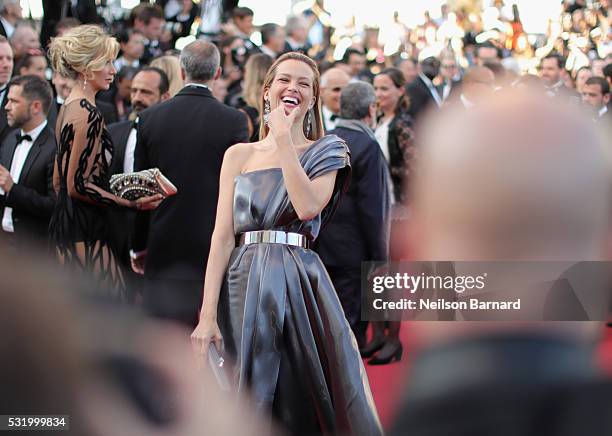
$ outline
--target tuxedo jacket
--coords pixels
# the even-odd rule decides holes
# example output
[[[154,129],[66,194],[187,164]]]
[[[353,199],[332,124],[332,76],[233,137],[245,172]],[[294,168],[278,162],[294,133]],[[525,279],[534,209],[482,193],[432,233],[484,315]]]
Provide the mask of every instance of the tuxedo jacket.
[[[20,243],[45,242],[48,238],[48,226],[55,204],[56,199],[52,184],[54,161],[56,153],[56,140],[52,129],[47,125],[38,136],[26,158],[19,180],[16,181],[8,195],[0,195],[0,216],[3,216],[5,207],[11,207],[15,236]],[[0,164],[10,170],[17,144],[15,133],[16,131],[12,131],[3,142],[0,151]]]
[[[13,129],[8,125],[6,109],[5,108],[6,102],[7,104],[8,88],[5,93],[4,98],[0,103],[0,145],[7,136]]]
[[[8,38],[6,30],[1,21],[0,24],[0,35],[4,36],[4,37]]]
[[[315,249],[326,266],[341,266],[359,269],[363,261],[385,261],[388,257],[388,231],[390,203],[389,198],[390,190],[388,168],[378,142],[365,133],[340,127],[329,132],[345,140],[350,150],[352,174],[348,190],[342,198],[334,215],[316,240]]]
[[[138,213],[133,247],[135,251],[147,250],[145,277],[176,280],[203,280],[206,267],[216,212],[219,188],[219,176],[224,153],[233,144],[248,141],[247,119],[244,113],[218,102],[207,88],[195,86],[186,86],[175,96],[142,112],[139,116],[137,131],[138,136],[135,154],[135,171],[157,167],[178,188],[178,194],[164,200],[155,211]]]
[[[406,86],[406,92],[409,98],[410,102],[408,113],[415,120],[419,118],[427,109],[436,108],[436,103],[428,87],[419,76],[415,80]]]
[[[126,266],[130,265],[129,256],[129,252],[136,212],[128,209],[123,208],[119,209],[113,209],[109,211],[109,223],[114,246],[121,262]],[[110,175],[119,174],[123,173],[126,146],[133,124],[131,121],[122,121],[108,126],[108,131],[111,137],[113,145],[113,154],[111,164],[109,170]]]

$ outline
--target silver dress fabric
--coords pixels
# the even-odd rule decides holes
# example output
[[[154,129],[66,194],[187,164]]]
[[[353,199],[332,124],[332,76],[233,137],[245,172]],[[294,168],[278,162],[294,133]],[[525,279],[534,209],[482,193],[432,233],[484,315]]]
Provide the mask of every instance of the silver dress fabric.
[[[271,414],[282,427],[291,434],[342,434],[377,435],[382,433],[364,368],[355,341],[331,281],[318,255],[309,249],[281,244],[263,243],[239,246],[232,253],[220,297],[218,318],[226,353],[234,363],[234,376],[239,392],[248,392],[263,416]],[[301,155],[300,162],[311,180],[331,171],[338,171],[332,199],[319,216],[307,221],[301,221],[290,203],[280,168],[270,168],[243,174],[235,178],[233,211],[235,234],[259,230],[277,230],[300,233],[314,240],[333,212],[351,177],[348,149],[342,139],[332,135],[316,141]]]

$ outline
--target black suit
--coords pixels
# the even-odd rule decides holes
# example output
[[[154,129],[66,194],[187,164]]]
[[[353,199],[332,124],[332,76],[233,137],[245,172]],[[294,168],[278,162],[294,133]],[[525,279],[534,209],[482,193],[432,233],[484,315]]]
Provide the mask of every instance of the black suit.
[[[5,106],[8,100],[8,86],[4,93],[2,100],[0,100],[0,145],[12,130],[12,128],[8,124],[6,111]]]
[[[8,38],[6,30],[1,21],[0,24],[0,35],[4,36],[4,37]]]
[[[133,230],[135,215],[135,211],[122,209],[120,210],[112,210],[109,222],[112,228],[112,234],[117,252],[121,261],[126,267],[130,268],[129,254],[131,235]],[[109,171],[110,175],[124,173],[124,166],[125,152],[128,139],[133,126],[132,121],[122,121],[108,126],[108,131],[111,137],[113,145],[113,156]]]
[[[202,288],[215,218],[219,187],[219,176],[224,153],[233,144],[248,141],[247,121],[244,114],[217,101],[208,89],[196,86],[187,86],[171,99],[146,110],[139,115],[138,138],[135,156],[135,170],[141,170],[156,167],[178,187],[178,194],[163,201],[159,208],[150,213],[148,227],[143,213],[138,215],[133,248],[137,251],[147,249],[145,277],[145,306],[155,315],[180,321],[188,325],[196,324],[202,293]]]
[[[48,226],[55,204],[55,194],[53,188],[53,170],[56,151],[56,143],[55,136],[48,124],[42,131],[32,146],[27,156],[18,181],[14,181],[14,185],[8,195],[0,195],[0,218],[4,215],[5,206],[12,208],[12,218],[14,230],[13,239],[19,248],[33,243],[44,244],[48,238]],[[0,164],[10,171],[17,144],[15,133],[19,130],[12,132],[4,141],[0,150]]]
[[[78,0],[74,8],[70,0],[42,0],[43,14],[41,29],[40,41],[43,47],[46,47],[50,38],[55,35],[55,28],[60,20],[67,17],[73,17],[77,19],[83,24],[100,23],[101,20],[97,12],[97,8],[95,0]]]
[[[466,436],[550,436],[612,435],[612,380],[601,375],[595,367],[593,353],[586,344],[575,343],[573,338],[565,335],[558,338],[548,337],[543,333],[522,330],[515,334],[492,334],[476,338],[455,338],[414,356],[404,402],[397,414],[397,419],[389,435]]]
[[[133,293],[140,293],[142,285],[140,276],[136,275],[131,268],[129,253],[135,223],[136,213],[132,209],[109,209],[109,218],[108,223],[111,229],[110,233],[120,262],[123,265],[126,275],[127,286],[130,287]],[[128,139],[132,130],[134,123],[130,121],[122,121],[108,126],[108,131],[111,137],[113,145],[113,155],[109,171],[111,175],[123,173],[124,171],[125,152]]]
[[[339,126],[330,132],[345,140],[350,149],[352,172],[351,181],[347,192],[340,202],[337,211],[317,240],[315,249],[319,254],[329,273],[338,294],[348,321],[358,341],[365,342],[365,334],[367,323],[361,322],[361,262],[388,260],[388,251],[390,194],[389,177],[386,162],[378,143],[366,133]]]
[[[435,108],[438,106],[427,85],[419,75],[415,80],[406,86],[406,92],[410,100],[410,104],[408,112],[411,117],[416,120],[429,109]]]

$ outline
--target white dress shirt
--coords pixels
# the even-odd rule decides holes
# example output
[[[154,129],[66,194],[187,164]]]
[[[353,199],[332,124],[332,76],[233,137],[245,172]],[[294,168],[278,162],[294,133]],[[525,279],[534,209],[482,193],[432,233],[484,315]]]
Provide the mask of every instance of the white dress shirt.
[[[15,150],[12,161],[10,171],[11,178],[13,179],[14,185],[18,183],[24,165],[28,155],[34,143],[47,124],[47,120],[44,120],[40,125],[28,132],[20,131],[20,135],[29,135],[33,139],[30,141],[25,140],[18,144]],[[2,228],[4,231],[13,233],[14,231],[12,215],[12,208],[5,206],[2,221]],[[4,190],[0,189],[1,193],[4,194]]]
[[[325,106],[323,104],[322,109],[322,113],[325,130],[328,131],[335,129],[336,125],[336,121],[335,118],[332,122],[331,117],[335,115],[334,113]]]
[[[137,139],[137,130],[133,127],[131,130],[127,140],[124,158],[123,173],[129,173],[134,172],[134,155]]]
[[[15,28],[11,23],[7,21],[4,17],[0,16],[0,21],[2,24],[6,32],[6,36],[9,40],[11,38],[14,32]]]

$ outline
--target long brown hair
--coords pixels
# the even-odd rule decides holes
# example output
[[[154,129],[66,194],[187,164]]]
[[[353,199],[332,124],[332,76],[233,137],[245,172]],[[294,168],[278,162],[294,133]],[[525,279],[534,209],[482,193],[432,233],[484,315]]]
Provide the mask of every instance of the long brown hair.
[[[272,65],[268,71],[264,80],[263,87],[259,104],[260,122],[260,133],[259,139],[263,140],[269,132],[269,128],[264,124],[264,107],[265,99],[264,97],[265,91],[269,89],[275,77],[277,71],[278,65],[288,60],[297,60],[305,63],[310,67],[314,74],[313,85],[313,93],[315,100],[313,107],[314,118],[311,123],[310,130],[310,134],[306,136],[307,128],[307,116],[305,116],[303,125],[304,135],[310,140],[318,140],[323,136],[324,130],[321,112],[320,93],[320,75],[317,67],[314,61],[308,57],[300,53],[294,52],[289,52],[279,57]]]

